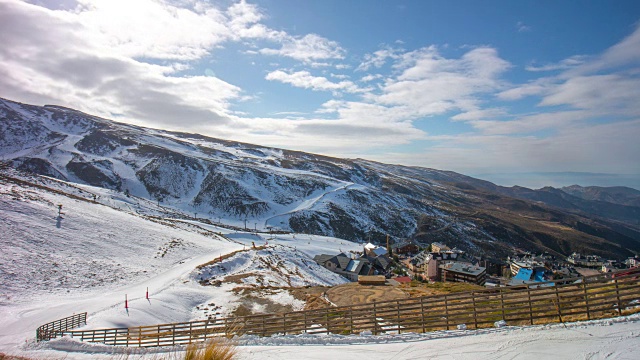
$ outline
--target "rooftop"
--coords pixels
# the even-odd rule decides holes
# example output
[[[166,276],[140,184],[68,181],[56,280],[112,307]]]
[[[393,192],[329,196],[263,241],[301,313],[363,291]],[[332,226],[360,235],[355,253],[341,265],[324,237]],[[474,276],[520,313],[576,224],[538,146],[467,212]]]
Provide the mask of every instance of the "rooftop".
[[[470,275],[477,276],[481,274],[486,271],[486,268],[477,266],[471,266],[467,264],[463,263],[459,263],[453,262],[455,263],[450,263],[446,264],[443,268],[449,271],[466,274]]]

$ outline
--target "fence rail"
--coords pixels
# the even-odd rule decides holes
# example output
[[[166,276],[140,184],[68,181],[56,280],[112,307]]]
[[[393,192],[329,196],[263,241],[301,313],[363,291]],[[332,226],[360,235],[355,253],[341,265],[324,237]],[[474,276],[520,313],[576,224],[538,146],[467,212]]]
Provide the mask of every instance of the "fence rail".
[[[84,330],[69,330],[86,322],[86,312],[82,321],[65,320],[73,317],[66,318],[42,326],[38,330],[38,341],[65,335],[85,341],[110,345],[143,347],[169,346],[199,342],[214,337],[226,337],[245,334],[268,336],[276,334],[356,334],[366,330],[376,334],[383,334],[407,332],[424,332],[454,328],[459,324],[466,324],[468,328],[480,328],[493,326],[494,321],[504,320],[511,325],[531,325],[545,323],[595,319],[640,312],[640,268],[631,271],[549,282],[544,284],[534,284],[517,287],[488,289],[470,292],[429,296],[348,306],[334,307],[277,314],[264,314],[230,318],[221,318],[190,322],[123,328]]]
[[[87,313],[86,312],[77,314],[45,324],[39,327],[36,331],[36,337],[38,341],[49,340],[58,337],[62,333],[66,332],[71,329],[86,325]]]

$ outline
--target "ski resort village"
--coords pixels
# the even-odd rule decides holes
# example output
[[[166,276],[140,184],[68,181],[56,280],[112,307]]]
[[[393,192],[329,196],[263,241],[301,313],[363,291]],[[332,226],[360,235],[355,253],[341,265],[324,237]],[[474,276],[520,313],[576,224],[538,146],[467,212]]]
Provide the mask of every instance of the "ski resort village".
[[[640,1],[303,0],[0,0],[0,360],[349,360],[640,359]]]

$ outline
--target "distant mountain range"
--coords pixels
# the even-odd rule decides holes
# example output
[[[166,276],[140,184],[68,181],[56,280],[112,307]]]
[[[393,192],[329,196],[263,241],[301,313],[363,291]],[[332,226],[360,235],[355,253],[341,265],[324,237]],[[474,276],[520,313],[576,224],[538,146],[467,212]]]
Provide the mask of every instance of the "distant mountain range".
[[[605,188],[572,186],[560,189],[548,187],[536,190],[520,187],[504,187],[453,172],[424,168],[384,164],[361,159],[342,159],[211,138],[200,135],[150,129],[119,123],[58,106],[34,106],[0,99],[0,157],[14,168],[68,181],[114,189],[131,196],[148,199],[184,217],[191,217],[261,230],[271,229],[327,235],[360,241],[384,242],[388,233],[394,242],[412,238],[425,243],[440,241],[463,249],[474,255],[503,256],[517,250],[567,255],[575,251],[620,258],[632,255],[640,250],[640,191],[622,187]]]

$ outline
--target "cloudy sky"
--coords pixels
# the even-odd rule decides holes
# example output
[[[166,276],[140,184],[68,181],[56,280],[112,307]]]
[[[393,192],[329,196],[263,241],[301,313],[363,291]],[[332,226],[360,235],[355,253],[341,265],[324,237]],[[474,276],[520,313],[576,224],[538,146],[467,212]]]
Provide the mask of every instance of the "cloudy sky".
[[[571,182],[596,183],[595,178],[622,179],[640,177],[640,1],[494,1],[270,0],[240,1],[160,0],[0,0],[0,97],[38,105],[58,104],[120,121],[158,128],[194,132],[221,138],[343,157],[353,157],[457,171],[510,185],[558,185],[558,174],[570,174]]]

